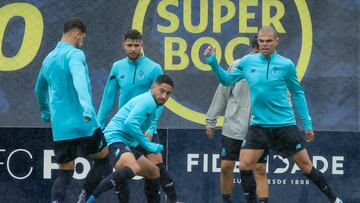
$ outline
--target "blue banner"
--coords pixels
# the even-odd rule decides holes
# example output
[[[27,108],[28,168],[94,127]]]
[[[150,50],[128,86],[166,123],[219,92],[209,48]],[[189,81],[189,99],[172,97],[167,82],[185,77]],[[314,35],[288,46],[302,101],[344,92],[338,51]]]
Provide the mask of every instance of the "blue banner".
[[[202,52],[209,43],[217,48],[219,60],[225,69],[235,59],[240,58],[250,52],[250,40],[254,37],[261,26],[271,24],[279,32],[280,42],[277,51],[294,62],[306,94],[314,129],[322,131],[359,131],[359,55],[359,1],[353,0],[335,1],[331,0],[313,1],[298,0],[292,1],[243,1],[218,1],[214,0],[188,1],[179,0],[173,1],[157,1],[143,0],[139,1],[117,0],[80,1],[64,0],[60,1],[50,0],[45,1],[33,0],[24,1],[8,0],[1,0],[0,8],[0,126],[26,126],[30,127],[45,126],[41,121],[34,93],[34,85],[43,60],[61,38],[64,20],[71,17],[80,17],[87,25],[87,36],[83,50],[86,55],[90,73],[94,104],[97,108],[101,101],[104,89],[112,64],[125,56],[122,47],[123,33],[132,28],[142,31],[144,38],[144,54],[161,65],[165,73],[174,79],[176,88],[167,104],[159,124],[160,128],[184,129],[202,128],[205,121],[205,116],[218,82],[210,67],[203,62]]]
[[[174,178],[181,201],[194,203],[199,202],[216,203],[221,201],[221,197],[219,181],[220,169],[220,161],[219,156],[221,144],[221,135],[218,130],[214,140],[208,140],[205,134],[205,130],[170,130],[168,134],[168,169]],[[358,187],[360,180],[359,174],[360,158],[359,151],[360,137],[359,133],[343,132],[316,132],[315,142],[307,144],[307,149],[315,167],[324,173],[330,186],[346,202],[360,202],[360,187]],[[283,202],[292,203],[315,202],[328,202],[326,196],[321,193],[320,190],[305,177],[291,159],[285,159],[275,154],[270,151],[267,164],[268,180],[270,188],[270,202]],[[238,163],[234,172],[234,202],[246,202],[242,194]]]
[[[54,156],[51,138],[51,131],[47,128],[0,128],[0,202],[29,203],[50,202],[51,186],[56,177],[57,166],[54,161]],[[163,130],[159,131],[161,142],[166,148],[164,155],[168,171],[174,180],[180,202],[193,203],[213,203],[221,202],[221,198],[219,181],[220,167],[219,155],[221,139],[220,131],[216,131],[216,137],[212,140],[208,140],[203,130],[194,130],[185,129],[181,130]],[[316,132],[315,142],[307,145],[310,157],[316,167],[325,174],[329,184],[338,195],[347,203],[360,203],[360,173],[359,169],[360,163],[360,134],[355,132]],[[307,202],[328,202],[326,198],[299,170],[292,160],[283,158],[270,152],[267,165],[270,190],[270,202],[302,203]],[[76,160],[76,172],[67,194],[67,202],[74,202],[80,193],[83,180],[90,168],[90,162],[86,159],[81,157]],[[146,202],[143,190],[143,182],[141,177],[137,177],[130,182],[131,202]],[[234,202],[244,201],[242,194],[238,165],[234,171]],[[109,191],[100,196],[99,202],[118,202],[114,191]],[[162,191],[162,203],[167,201]]]

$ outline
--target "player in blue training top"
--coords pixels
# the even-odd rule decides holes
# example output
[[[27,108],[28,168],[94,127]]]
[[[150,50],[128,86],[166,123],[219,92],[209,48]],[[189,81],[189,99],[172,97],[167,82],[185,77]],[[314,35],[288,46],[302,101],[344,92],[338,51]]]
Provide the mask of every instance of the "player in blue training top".
[[[142,54],[141,52],[143,48],[143,36],[138,30],[130,30],[124,34],[123,48],[127,56],[127,57],[115,62],[112,67],[104,92],[104,93],[98,114],[99,125],[103,128],[118,96],[118,109],[124,106],[132,98],[148,91],[158,76],[164,74],[159,64],[156,63]],[[160,179],[145,179],[145,192],[148,202],[160,202],[160,195],[159,190],[161,185],[168,198],[172,202],[177,202],[176,191],[172,179],[166,170],[161,153],[151,153],[139,146],[138,150],[156,165],[160,170]],[[144,133],[152,142],[159,143],[159,137],[157,133],[157,124],[161,114],[163,107],[159,107],[157,111],[154,121],[150,127]],[[119,186],[121,188],[116,188],[119,201],[122,202],[129,202],[129,193],[128,184],[124,183]],[[80,195],[80,200],[83,195]],[[85,201],[83,200],[78,203]]]
[[[268,148],[271,148],[284,156],[291,156],[304,174],[326,195],[331,202],[342,202],[332,191],[326,182],[324,175],[318,170],[314,168],[305,147],[305,141],[313,141],[314,135],[312,128],[311,120],[308,110],[304,92],[297,77],[295,67],[291,60],[284,57],[278,54],[275,49],[279,41],[278,33],[272,26],[263,26],[258,33],[258,40],[260,53],[246,56],[241,58],[236,68],[232,71],[228,73],[221,67],[215,57],[216,49],[210,46],[204,51],[205,58],[223,85],[231,85],[242,79],[246,79],[250,89],[252,110],[251,115],[251,123],[240,153],[240,163],[241,181],[245,196],[248,202],[256,202],[256,185],[252,171],[257,161]],[[293,110],[291,105],[288,100],[288,89],[291,94],[291,100],[293,101],[301,119],[305,131],[306,139],[301,133],[297,127]]]
[[[109,144],[109,160],[116,170],[104,179],[101,182],[86,202],[90,203],[95,202],[95,199],[102,193],[112,188],[118,188],[119,185],[123,184],[136,175],[140,175],[149,179],[158,179],[160,174],[159,168],[138,151],[135,147],[139,145],[141,146],[151,153],[159,153],[163,150],[163,146],[160,144],[151,142],[144,134],[155,119],[157,109],[161,107],[168,99],[173,90],[174,85],[172,79],[166,75],[162,75],[157,78],[155,83],[151,86],[151,90],[145,93],[135,97],[122,107],[112,119],[104,131],[106,139]]]
[[[111,168],[106,157],[108,150],[104,136],[97,121],[95,110],[92,103],[90,82],[88,74],[88,68],[83,51],[79,49],[83,44],[86,33],[86,25],[79,19],[73,18],[67,20],[64,24],[64,30],[61,40],[53,51],[49,53],[43,62],[36,84],[35,91],[41,113],[42,120],[45,122],[51,122],[54,145],[55,160],[59,167],[58,177],[53,184],[51,197],[53,203],[59,203],[64,202],[67,188],[72,178],[74,170],[74,161],[77,156],[77,148],[80,147],[84,153],[94,159],[94,165],[86,177],[84,188],[91,191],[101,180],[102,176],[108,165],[111,170]]]
[[[232,198],[233,186],[234,182],[233,173],[235,165],[235,161],[239,160],[240,150],[248,129],[250,118],[251,107],[250,102],[250,91],[246,80],[242,80],[231,86],[224,86],[220,84],[216,90],[206,116],[206,133],[209,139],[213,138],[218,117],[224,114],[224,123],[222,129],[222,147],[220,153],[221,162],[220,163],[221,168],[220,177],[220,187],[222,195],[223,203],[232,203]],[[256,190],[259,203],[267,203],[269,190],[267,174],[266,173],[266,166],[268,154],[266,151],[256,164],[254,172],[254,176],[256,183]],[[260,52],[256,35],[251,41],[252,51],[250,54],[254,54]],[[228,72],[234,69],[239,61],[239,58],[228,68]]]
[[[148,91],[158,76],[164,74],[159,64],[156,63],[141,53],[143,46],[142,34],[136,30],[132,30],[125,33],[124,36],[123,48],[127,56],[127,57],[115,62],[112,67],[104,92],[101,104],[99,109],[98,116],[99,124],[104,129],[107,118],[111,112],[118,95],[118,109],[125,105],[132,98]],[[148,129],[147,132],[151,134],[156,133],[156,125],[154,129]]]

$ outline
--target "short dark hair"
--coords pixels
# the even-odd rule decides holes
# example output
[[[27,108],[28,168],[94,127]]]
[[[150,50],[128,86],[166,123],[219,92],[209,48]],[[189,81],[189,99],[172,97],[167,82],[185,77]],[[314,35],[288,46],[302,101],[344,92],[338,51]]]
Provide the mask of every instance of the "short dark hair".
[[[161,75],[159,76],[158,76],[155,82],[156,83],[160,85],[164,83],[169,85],[173,88],[174,88],[174,84],[173,81],[170,76],[166,75]]]
[[[259,33],[263,33],[267,32],[265,33],[269,32],[272,33],[274,38],[278,38],[279,34],[278,33],[274,27],[269,25],[267,25],[262,27],[261,27],[259,31],[258,30],[258,35]]]
[[[71,19],[66,20],[64,24],[64,28],[63,32],[66,33],[73,29],[79,29],[82,33],[86,33],[86,27],[84,23],[78,18],[69,18]]]
[[[133,29],[129,31],[124,34],[124,40],[130,39],[135,40],[142,40],[142,33],[135,29]]]
[[[256,35],[255,35],[251,42],[251,46],[252,48],[256,48],[259,49],[259,45],[257,40],[258,36]]]

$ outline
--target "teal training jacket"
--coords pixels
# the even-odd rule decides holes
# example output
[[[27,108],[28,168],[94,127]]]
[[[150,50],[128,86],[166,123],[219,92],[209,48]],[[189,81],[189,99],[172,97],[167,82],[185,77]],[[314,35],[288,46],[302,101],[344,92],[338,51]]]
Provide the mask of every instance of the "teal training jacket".
[[[44,60],[36,83],[35,90],[43,121],[51,123],[54,141],[66,140],[92,136],[94,131],[99,127],[96,116],[96,113],[92,103],[90,82],[88,74],[88,68],[83,51],[66,42],[59,42],[54,50],[48,54]],[[85,122],[85,116],[91,119],[89,122]]]
[[[150,142],[144,133],[149,127],[152,123],[155,118],[156,111],[159,107],[156,103],[150,91],[135,97],[132,99],[121,108],[111,120],[107,126],[104,131],[105,137],[108,144],[109,145],[116,142],[120,142],[124,143],[129,146],[134,147],[140,145],[148,151],[153,153],[157,153],[163,151],[163,146],[159,144]]]
[[[221,67],[213,54],[205,58],[207,62],[211,67],[222,84],[228,86],[233,84],[244,78],[248,81],[251,97],[252,112],[250,125],[258,125],[265,128],[270,127],[280,127],[292,125],[296,125],[295,116],[291,105],[288,100],[287,90],[290,90],[291,98],[303,124],[304,130],[312,130],[312,125],[310,115],[309,116],[305,95],[297,77],[295,67],[291,60],[284,57],[276,52],[267,58],[260,54],[247,55],[240,59],[240,61],[235,69],[228,73]]]
[[[119,94],[118,105],[118,110],[122,107],[132,98],[148,91],[158,76],[163,74],[163,72],[159,64],[158,64],[146,57],[143,54],[140,58],[135,61],[130,60],[129,58],[125,58],[118,61],[113,64],[106,86],[104,92],[101,104],[99,109],[98,116],[99,123],[102,128],[104,128],[107,119],[112,109],[116,99]],[[158,109],[157,116],[153,123],[147,131],[151,134],[156,134],[157,125],[157,121],[159,120],[163,107]]]

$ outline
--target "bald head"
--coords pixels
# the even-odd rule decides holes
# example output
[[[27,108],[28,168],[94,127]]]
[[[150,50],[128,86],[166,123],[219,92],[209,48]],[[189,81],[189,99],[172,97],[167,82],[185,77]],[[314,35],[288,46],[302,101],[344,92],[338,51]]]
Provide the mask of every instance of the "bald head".
[[[269,25],[261,27],[258,33],[258,34],[263,33],[270,33],[272,34],[274,38],[278,38],[278,33],[275,29],[275,28]]]
[[[258,42],[260,51],[262,55],[267,57],[268,56],[272,55],[275,51],[277,44],[278,46],[279,39],[277,31],[272,27],[270,26],[264,26],[259,30],[258,35]]]

